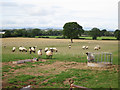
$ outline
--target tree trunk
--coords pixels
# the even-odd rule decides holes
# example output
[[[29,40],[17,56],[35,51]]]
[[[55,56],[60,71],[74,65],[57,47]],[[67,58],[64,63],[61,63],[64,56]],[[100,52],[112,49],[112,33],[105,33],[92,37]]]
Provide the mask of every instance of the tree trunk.
[[[73,43],[73,39],[71,37],[71,43]]]

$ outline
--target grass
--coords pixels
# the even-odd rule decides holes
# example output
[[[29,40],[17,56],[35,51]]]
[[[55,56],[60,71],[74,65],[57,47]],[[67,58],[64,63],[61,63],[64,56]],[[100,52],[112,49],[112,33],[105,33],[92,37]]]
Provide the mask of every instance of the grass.
[[[100,36],[102,37],[97,37],[97,40],[107,39],[110,40],[116,40],[118,38],[111,36]],[[35,36],[35,38],[48,38],[53,39],[62,38],[64,36]],[[90,37],[80,36],[79,38],[81,39],[92,40],[92,37]]]
[[[72,68],[80,64],[75,64],[77,63],[86,63],[87,59],[86,58],[86,54],[84,54],[88,51],[91,52],[97,52],[95,53],[102,52],[111,52],[113,55],[113,63],[114,65],[118,65],[118,41],[103,40],[84,40],[74,39],[73,42],[75,43],[70,43],[70,39],[52,39],[32,38],[4,38],[2,43],[2,60],[3,64],[2,68],[3,76],[2,75],[3,81],[3,87],[10,88],[15,87],[13,88],[17,88],[25,86],[30,84],[33,86],[31,87],[40,88],[61,88],[61,87],[65,88],[69,88],[69,83],[67,82],[70,77],[74,80],[74,84],[86,87],[93,88],[108,88],[112,87],[113,88],[117,88],[118,86],[118,73],[116,69],[108,70],[94,70],[88,69]],[[38,61],[40,62],[29,62],[22,65],[23,64],[14,65],[9,62],[27,59],[32,59],[38,57],[36,53],[34,54],[33,52],[30,56],[29,52],[19,52],[18,49],[19,46],[24,46],[28,49],[31,46],[37,46],[37,51],[39,48],[43,49],[43,54],[41,58],[46,60],[46,62]],[[58,53],[54,52],[53,58],[51,59],[46,59],[46,56],[44,50],[45,47],[55,47],[58,49]],[[100,45],[102,50],[96,51],[93,49],[96,45]],[[88,50],[83,50],[82,47],[84,45],[90,46]],[[17,47],[15,52],[11,52],[13,46]],[[62,63],[56,66],[54,63],[58,62],[58,61]],[[68,48],[68,44],[69,44],[73,45],[71,49]],[[4,48],[4,45],[6,45],[6,48]],[[67,62],[71,62],[72,63],[67,63]]]

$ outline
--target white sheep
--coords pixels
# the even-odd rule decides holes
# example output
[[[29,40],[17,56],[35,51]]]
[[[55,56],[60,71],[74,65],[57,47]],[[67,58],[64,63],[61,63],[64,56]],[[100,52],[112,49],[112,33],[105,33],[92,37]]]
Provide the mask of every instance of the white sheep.
[[[68,44],[70,50],[71,47],[71,46],[72,45]]]
[[[15,52],[16,48],[17,47],[13,47],[12,50],[12,52]]]
[[[99,50],[99,47],[95,46],[97,47],[94,47],[94,50]]]
[[[23,51],[27,52],[27,49],[25,47],[21,46],[19,48],[20,53],[22,51],[23,53]]]
[[[86,46],[86,49],[88,49],[88,46]]]
[[[86,46],[82,46],[82,49],[85,50],[86,48]]]
[[[89,52],[85,53],[87,54],[87,58],[88,62],[93,61],[94,61],[95,58],[93,54]]]
[[[53,51],[58,52],[57,48],[53,48]]]
[[[36,52],[36,47],[31,47],[32,52],[36,53],[34,52]]]
[[[42,55],[42,49],[39,49],[38,52],[38,60],[40,60],[40,58]]]
[[[100,49],[102,48],[98,45],[96,46]]]
[[[48,58],[52,58],[53,54],[53,49],[50,49],[50,52],[49,49],[46,53],[46,57]]]
[[[42,54],[42,49],[39,49],[38,51],[38,55],[41,56]]]

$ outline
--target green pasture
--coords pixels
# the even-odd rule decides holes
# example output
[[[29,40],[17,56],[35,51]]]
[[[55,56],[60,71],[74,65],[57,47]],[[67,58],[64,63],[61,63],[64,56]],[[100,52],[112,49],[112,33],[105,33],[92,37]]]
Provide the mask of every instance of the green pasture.
[[[96,70],[88,68],[89,69],[72,68],[73,65],[75,68],[78,64],[87,62],[87,57],[85,53],[88,52],[95,52],[97,53],[108,52],[112,53],[113,57],[113,65],[118,65],[118,41],[102,40],[82,40],[74,39],[73,42],[75,43],[70,43],[70,39],[53,39],[33,38],[5,38],[3,39],[2,40],[2,60],[3,64],[2,69],[3,87],[6,88],[20,88],[27,85],[32,85],[33,88],[69,88],[69,83],[67,82],[69,78],[72,78],[75,82],[76,85],[78,85],[90,88],[118,88],[118,72],[116,68],[114,68],[111,70]],[[37,52],[36,53],[29,54],[29,52],[19,52],[18,49],[19,46],[23,46],[27,48],[27,49],[31,46],[37,46],[37,50],[36,51],[38,51],[38,49],[42,49],[43,50],[43,54],[40,58],[46,60],[45,62],[40,61],[38,62],[31,62],[19,65],[13,65],[12,63],[11,65],[12,61],[16,61],[20,60],[37,58],[38,57]],[[55,47],[59,50],[58,51],[53,53],[53,58],[51,59],[47,59],[44,50],[45,47]],[[96,45],[100,45],[101,49],[97,51],[93,50]],[[89,46],[89,50],[83,50],[82,47],[83,45],[88,46]],[[17,51],[13,52],[12,51],[12,47],[15,46]],[[70,49],[68,48],[68,44],[71,44],[72,48]],[[55,64],[57,62],[61,62],[60,66]],[[72,66],[68,68],[69,65]],[[66,63],[71,63],[69,64],[65,64]],[[67,69],[64,67],[67,67]]]
[[[102,40],[103,38],[103,40],[107,39],[108,40],[116,40],[117,38],[116,37],[108,36],[100,36],[102,37],[97,37],[97,40]],[[62,36],[35,36],[35,38],[49,38],[53,39],[62,38]],[[92,40],[92,37],[90,37],[80,36],[79,39],[81,39]]]

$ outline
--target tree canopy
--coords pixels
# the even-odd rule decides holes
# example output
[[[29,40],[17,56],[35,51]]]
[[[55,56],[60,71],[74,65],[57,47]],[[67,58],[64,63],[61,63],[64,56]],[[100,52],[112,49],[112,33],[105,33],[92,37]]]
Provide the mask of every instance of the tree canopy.
[[[114,33],[114,36],[118,39],[116,40],[120,40],[120,30],[117,29]]]
[[[66,36],[68,36],[66,37],[71,39],[71,43],[73,43],[72,39],[77,38],[80,36],[82,35],[80,34],[84,33],[84,30],[82,28],[82,26],[81,26],[76,22],[67,22],[69,23],[65,23],[65,25],[63,27],[63,35]]]
[[[98,35],[100,37],[101,36],[101,32],[100,31],[98,28],[94,28],[90,31],[90,35],[92,36],[92,39],[97,39]]]

